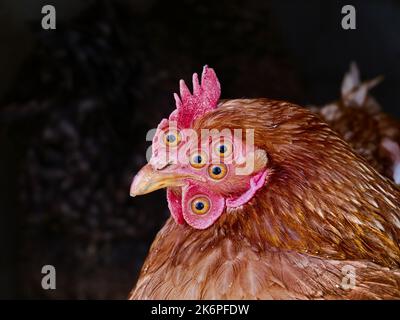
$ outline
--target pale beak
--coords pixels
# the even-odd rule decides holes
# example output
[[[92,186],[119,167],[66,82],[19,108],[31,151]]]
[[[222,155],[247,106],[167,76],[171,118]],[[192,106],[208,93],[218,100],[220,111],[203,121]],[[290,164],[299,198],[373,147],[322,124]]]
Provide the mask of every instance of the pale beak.
[[[130,194],[132,197],[149,193],[157,190],[162,188],[171,187],[179,187],[184,185],[186,179],[193,179],[203,181],[203,178],[197,175],[184,173],[179,173],[166,169],[158,170],[154,169],[152,165],[147,164],[138,172],[133,181],[130,190]]]

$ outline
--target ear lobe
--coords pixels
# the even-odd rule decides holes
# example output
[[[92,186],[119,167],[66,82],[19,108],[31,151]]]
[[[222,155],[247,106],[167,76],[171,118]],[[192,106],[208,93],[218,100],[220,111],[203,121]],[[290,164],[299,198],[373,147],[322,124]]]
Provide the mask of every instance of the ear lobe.
[[[182,204],[183,217],[186,222],[192,227],[196,229],[205,229],[209,227],[220,217],[223,212],[225,208],[225,200],[222,196],[209,192],[208,189],[195,185],[192,185],[183,187]],[[201,197],[207,197],[209,201],[209,208],[207,212],[203,214],[197,214],[193,212],[191,207],[194,200]]]
[[[236,167],[235,174],[238,175],[251,175],[265,169],[266,166],[268,162],[268,157],[266,151],[265,151],[261,149],[257,149],[254,151],[248,152],[245,157],[243,162],[238,164]]]
[[[256,149],[254,153],[254,161],[255,165],[254,166],[255,170],[253,171],[257,172],[265,168],[268,162],[268,156],[265,150],[260,149]]]
[[[264,186],[268,174],[267,170],[263,170],[252,177],[251,177],[250,181],[250,185],[248,190],[237,198],[230,199],[226,199],[226,206],[229,208],[236,208],[241,206],[245,204],[252,199],[256,192]]]

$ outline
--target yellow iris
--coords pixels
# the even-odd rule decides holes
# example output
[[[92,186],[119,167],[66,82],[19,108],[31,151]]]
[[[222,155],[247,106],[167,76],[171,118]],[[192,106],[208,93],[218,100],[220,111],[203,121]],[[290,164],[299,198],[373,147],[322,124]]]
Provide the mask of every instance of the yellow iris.
[[[200,215],[206,214],[209,211],[210,207],[210,202],[208,198],[204,197],[200,197],[193,199],[191,203],[191,209],[193,213]]]
[[[217,180],[219,180],[225,177],[227,173],[227,168],[225,164],[213,164],[215,165],[210,165],[208,169],[208,173],[211,178]]]
[[[226,157],[230,155],[231,155],[233,148],[231,143],[227,141],[223,142],[220,142],[216,144],[214,148],[216,155],[220,156],[221,157]]]
[[[165,145],[170,147],[174,147],[178,145],[181,140],[181,137],[178,131],[174,130],[169,130],[165,132],[163,137]]]
[[[192,154],[190,158],[190,165],[195,168],[197,169],[201,168],[205,166],[207,162],[207,156],[203,153],[205,152],[196,152]]]

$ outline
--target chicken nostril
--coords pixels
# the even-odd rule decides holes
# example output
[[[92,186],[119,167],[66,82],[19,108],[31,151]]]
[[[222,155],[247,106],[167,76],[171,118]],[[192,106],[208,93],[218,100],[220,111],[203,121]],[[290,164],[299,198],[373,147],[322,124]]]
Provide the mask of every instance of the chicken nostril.
[[[160,171],[158,170],[162,170],[168,167],[172,164],[172,161],[168,161],[170,162],[167,162],[160,166],[158,166],[157,165],[156,170]]]

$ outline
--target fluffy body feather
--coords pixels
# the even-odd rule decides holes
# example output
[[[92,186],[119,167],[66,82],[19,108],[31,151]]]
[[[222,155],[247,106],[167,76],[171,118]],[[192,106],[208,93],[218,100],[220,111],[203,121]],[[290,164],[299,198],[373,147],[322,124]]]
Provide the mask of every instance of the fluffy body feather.
[[[359,70],[354,62],[344,77],[341,89],[341,97],[339,100],[318,108],[313,108],[323,119],[351,145],[356,152],[362,156],[381,173],[400,184],[400,122],[382,111],[381,107],[374,97],[370,95],[369,91],[381,81],[383,77],[379,77],[365,82],[361,82]]]
[[[170,218],[155,239],[135,287],[130,294],[129,299],[341,299],[400,298],[400,251],[399,247],[400,229],[400,192],[393,183],[381,175],[361,157],[326,124],[317,116],[308,110],[289,103],[262,99],[248,100],[243,99],[222,101],[217,109],[197,119],[194,125],[194,129],[211,128],[255,128],[255,146],[268,153],[268,169],[270,173],[263,188],[246,204],[237,208],[227,208],[217,221],[206,230],[197,230],[185,224],[179,225]],[[343,269],[354,266],[355,282],[351,290],[342,286],[345,275]]]

